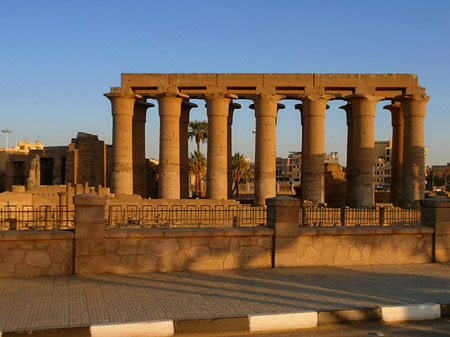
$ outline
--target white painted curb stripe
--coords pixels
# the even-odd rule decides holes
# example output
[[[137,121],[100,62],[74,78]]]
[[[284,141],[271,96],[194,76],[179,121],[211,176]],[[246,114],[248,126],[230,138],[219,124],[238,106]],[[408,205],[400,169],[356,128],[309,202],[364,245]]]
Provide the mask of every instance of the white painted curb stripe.
[[[262,314],[248,315],[249,323],[249,332],[275,330],[279,331],[284,330],[291,330],[303,328],[312,328],[318,326],[318,313],[315,311],[309,311],[305,312],[294,313],[278,314]]]
[[[90,327],[91,337],[131,337],[156,336],[154,337],[173,336],[174,334],[174,327],[173,320],[161,320],[159,321],[154,321],[135,323],[114,324],[100,325],[94,325]]]
[[[408,305],[398,306],[392,306],[380,307],[382,317],[382,321],[387,322],[395,322],[413,320],[420,320],[435,319],[441,317],[441,312],[440,305],[431,303],[429,304]]]

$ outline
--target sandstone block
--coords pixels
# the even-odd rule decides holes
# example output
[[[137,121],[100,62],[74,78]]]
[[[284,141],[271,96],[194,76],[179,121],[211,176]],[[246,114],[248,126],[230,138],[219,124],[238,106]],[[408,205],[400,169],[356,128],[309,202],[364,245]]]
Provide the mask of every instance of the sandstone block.
[[[239,252],[239,248],[240,248],[239,242],[237,238],[232,238],[231,241],[230,245],[230,249],[232,253],[234,256],[238,256]]]
[[[50,246],[48,250],[48,253],[52,262],[54,263],[61,264],[66,260],[64,259],[69,259],[72,257],[67,254],[64,253],[61,249],[59,245],[55,243]]]
[[[305,265],[303,266],[309,265],[313,265],[320,260],[320,252],[314,248],[312,247],[308,247],[303,255],[303,256],[300,257],[299,261],[299,265]]]
[[[252,247],[241,247],[239,250],[239,256],[249,256],[247,257],[261,256],[264,254],[265,250],[264,248],[258,246],[254,246]]]
[[[51,259],[46,251],[34,250],[28,252],[25,257],[25,262],[32,267],[45,268],[49,267],[51,263]]]
[[[10,249],[2,250],[0,253],[1,258],[4,262],[8,262],[14,264],[18,264],[22,262],[25,254],[23,250],[18,248],[14,249]]]
[[[174,253],[170,254],[159,257],[158,262],[159,270],[164,271],[172,271],[179,270],[181,265],[179,260],[178,253]]]
[[[121,256],[130,255],[136,255],[138,252],[138,247],[134,245],[128,245],[128,244],[127,240],[126,242],[122,242],[119,246],[117,250],[117,254]]]
[[[217,248],[221,249],[222,248],[226,248],[228,249],[230,245],[230,238],[224,237],[212,237],[211,239],[210,237],[208,244],[210,248]]]
[[[0,262],[0,277],[12,277],[16,276],[15,273],[15,265],[11,263],[7,262]],[[25,276],[27,276],[26,274]]]
[[[211,251],[209,247],[205,246],[193,246],[188,250],[190,258],[190,259],[197,262],[208,260],[210,256]]]
[[[205,260],[207,261],[202,261],[198,263],[198,266],[200,270],[222,270],[223,268],[223,261],[221,260]]]
[[[75,260],[75,274],[92,273],[104,273],[105,271],[105,257],[103,256],[78,256]]]
[[[133,267],[137,265],[137,256],[135,255],[126,255],[120,257],[120,265],[125,266],[128,268],[129,268]]]
[[[169,255],[174,253],[178,251],[180,247],[179,246],[177,240],[173,239],[162,239],[164,240],[160,240],[153,242],[150,243],[150,251],[156,255],[159,256]]]

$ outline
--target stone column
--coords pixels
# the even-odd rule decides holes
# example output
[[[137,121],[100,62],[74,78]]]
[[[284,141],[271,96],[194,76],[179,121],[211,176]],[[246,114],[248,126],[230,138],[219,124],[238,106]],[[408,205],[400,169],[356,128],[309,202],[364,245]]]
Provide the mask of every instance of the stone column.
[[[444,263],[446,262],[450,262],[450,200],[436,197],[435,198],[423,199],[419,201],[422,209],[422,226],[429,226],[435,228],[433,249],[434,251],[434,262]]]
[[[112,190],[117,197],[121,194],[133,194],[133,165],[132,134],[132,130],[134,107],[136,99],[142,97],[133,93],[131,89],[126,91],[121,88],[111,88],[111,92],[104,95],[111,101],[112,106],[113,124],[113,160],[114,166],[112,174]]]
[[[147,187],[146,178],[145,139],[146,138],[145,133],[146,115],[147,109],[154,106],[154,105],[143,100],[136,100],[134,107],[134,111],[132,129],[133,160],[133,192],[147,199],[146,185]]]
[[[158,97],[160,122],[160,143],[159,166],[159,199],[180,199],[180,142],[179,135],[180,127],[181,105],[183,98],[190,98],[186,95],[180,94],[164,94]]]
[[[227,173],[228,195],[228,199],[232,199],[233,198],[232,191],[232,155],[233,157],[232,150],[232,127],[234,110],[242,108],[241,107],[241,105],[237,103],[231,102],[229,108],[229,112],[227,122]]]
[[[332,96],[316,94],[317,95],[308,95],[301,98],[302,102],[302,169],[301,171],[302,199],[311,201],[314,205],[325,202],[325,183],[324,144],[324,123],[327,105],[327,102]]]
[[[228,176],[227,171],[228,163],[227,154],[228,156],[227,126],[229,110],[229,106],[232,99],[237,98],[235,95],[223,94],[218,93],[216,94],[204,94],[207,108],[208,124],[207,165],[207,191],[206,195],[208,199],[228,199]]]
[[[179,133],[180,137],[180,198],[185,199],[189,199],[189,166],[188,131],[190,111],[193,108],[197,107],[197,105],[188,101],[189,100],[183,100],[181,106],[180,129]]]
[[[346,205],[354,204],[351,199],[352,183],[352,177],[350,173],[352,172],[352,167],[354,159],[353,158],[353,117],[351,104],[348,104],[339,108],[342,109],[346,112],[347,132],[347,144],[346,167]]]
[[[350,199],[352,203],[348,206],[355,207],[372,207],[374,204],[374,189],[373,185],[374,173],[374,121],[376,104],[379,98],[372,95],[352,95],[344,98],[352,104],[353,124],[353,162],[350,174],[352,178],[351,188],[352,188]]]
[[[255,157],[255,170],[254,193],[254,206],[261,206],[265,205],[265,200],[276,196],[276,122],[278,105],[278,101],[285,97],[273,94],[260,94],[254,100],[256,122]]]
[[[424,120],[426,109],[426,104],[430,98],[424,94],[422,95],[407,95],[395,97],[395,101],[400,102],[402,106],[404,122],[403,164],[402,179],[402,206],[407,207],[412,207],[415,201],[424,198],[425,174],[425,163],[424,154],[425,150],[424,141]]]
[[[74,274],[89,273],[105,273],[105,227],[105,210],[106,198],[102,196],[84,194],[74,197],[73,201],[75,206],[75,231],[74,254]]]
[[[391,111],[392,137],[391,162],[391,202],[396,206],[401,206],[402,186],[402,177],[403,155],[404,129],[404,120],[401,105],[398,101],[384,107],[384,109]]]
[[[298,199],[286,196],[280,196],[267,199],[267,220],[268,226],[274,229],[273,265],[273,267],[297,267],[299,263],[298,238],[299,236],[299,210],[302,202]]]

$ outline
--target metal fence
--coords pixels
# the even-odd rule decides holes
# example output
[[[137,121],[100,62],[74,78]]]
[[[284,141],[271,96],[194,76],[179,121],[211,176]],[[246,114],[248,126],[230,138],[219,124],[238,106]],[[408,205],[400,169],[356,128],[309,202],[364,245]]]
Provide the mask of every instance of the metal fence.
[[[382,208],[347,208],[349,207],[339,208],[309,207],[311,208],[301,208],[299,216],[301,226],[313,226],[317,227],[322,226],[421,226],[421,209]]]
[[[106,227],[111,229],[116,228],[177,228],[244,227],[267,226],[267,212],[266,207],[252,207],[248,205],[148,205],[141,206],[133,205],[128,207],[112,206],[106,209]],[[304,227],[357,226],[421,226],[421,209],[383,208],[364,208],[354,209],[346,207],[341,208],[309,207],[307,208],[299,208],[299,225]],[[37,207],[29,206],[7,206],[0,209],[0,230],[39,230],[70,229],[74,227],[75,212],[64,206],[41,206]]]
[[[58,206],[54,207],[48,206],[41,206],[37,207],[31,206],[6,206],[0,209],[0,230],[44,230],[69,229],[74,227],[74,211],[68,210],[67,206]]]
[[[107,212],[107,228],[120,228],[124,227],[133,228],[149,228],[153,227],[160,228],[175,228],[179,227],[190,228],[231,227],[249,227],[263,225],[267,224],[265,207],[253,207],[245,205],[203,205],[199,206],[195,205],[160,205],[156,206],[150,205],[139,206],[129,206],[125,207],[117,206],[110,206]]]

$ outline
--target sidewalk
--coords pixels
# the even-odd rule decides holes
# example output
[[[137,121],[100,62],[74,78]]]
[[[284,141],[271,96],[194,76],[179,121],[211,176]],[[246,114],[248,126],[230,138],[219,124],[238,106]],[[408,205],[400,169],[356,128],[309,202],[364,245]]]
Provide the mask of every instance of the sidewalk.
[[[186,272],[118,275],[101,274],[31,278],[0,279],[0,331],[9,331],[88,326],[108,323],[141,322],[156,320],[188,320],[206,318],[234,317],[255,314],[288,313],[306,311],[326,311],[424,303],[450,304],[450,263],[442,264],[363,266],[341,267],[311,267],[205,272]]]

